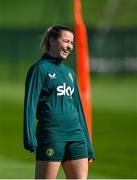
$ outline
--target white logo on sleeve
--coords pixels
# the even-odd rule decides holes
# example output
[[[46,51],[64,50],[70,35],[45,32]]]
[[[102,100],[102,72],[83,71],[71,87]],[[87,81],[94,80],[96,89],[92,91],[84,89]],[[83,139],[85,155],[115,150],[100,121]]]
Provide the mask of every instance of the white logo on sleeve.
[[[66,83],[63,83],[63,85],[57,87],[57,93],[58,91],[57,96],[61,96],[66,95],[71,97],[73,95],[74,91],[74,86],[72,89],[70,86],[66,86]]]
[[[56,79],[56,74],[55,73],[51,74],[49,72],[48,77],[49,75],[50,79]]]

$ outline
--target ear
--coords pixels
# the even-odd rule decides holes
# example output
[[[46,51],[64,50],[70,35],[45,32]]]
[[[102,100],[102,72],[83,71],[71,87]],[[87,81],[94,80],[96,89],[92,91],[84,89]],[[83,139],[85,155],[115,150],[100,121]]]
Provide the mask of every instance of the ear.
[[[55,39],[52,37],[51,36],[49,43],[50,41],[50,45],[53,45],[55,43]]]

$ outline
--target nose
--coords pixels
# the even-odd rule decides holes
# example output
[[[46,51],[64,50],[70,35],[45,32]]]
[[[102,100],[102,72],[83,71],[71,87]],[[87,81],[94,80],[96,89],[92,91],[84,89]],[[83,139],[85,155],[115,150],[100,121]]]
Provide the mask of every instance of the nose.
[[[70,43],[67,44],[67,49],[72,50],[73,49],[73,45]]]

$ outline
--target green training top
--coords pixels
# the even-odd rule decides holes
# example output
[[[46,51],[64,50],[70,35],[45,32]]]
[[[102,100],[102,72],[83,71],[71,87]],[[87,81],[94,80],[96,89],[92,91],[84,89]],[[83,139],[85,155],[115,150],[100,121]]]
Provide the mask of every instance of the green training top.
[[[24,114],[24,145],[25,149],[32,151],[32,152],[36,150],[37,146],[41,145],[48,142],[61,142],[74,141],[85,140],[87,143],[89,158],[90,159],[94,158],[93,148],[90,140],[85,119],[82,107],[77,85],[74,72],[61,62],[63,61],[45,54],[42,58],[28,70],[25,86]],[[36,126],[35,121],[36,117],[38,121]]]

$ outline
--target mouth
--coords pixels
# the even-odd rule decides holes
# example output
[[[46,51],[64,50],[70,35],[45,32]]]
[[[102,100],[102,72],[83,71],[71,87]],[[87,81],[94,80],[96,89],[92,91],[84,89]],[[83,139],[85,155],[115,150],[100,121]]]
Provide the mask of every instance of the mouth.
[[[69,55],[69,54],[71,51],[70,47],[69,49],[62,49],[64,55]]]
[[[60,52],[60,55],[62,59],[66,59],[71,52],[73,50],[70,48],[62,48]]]

